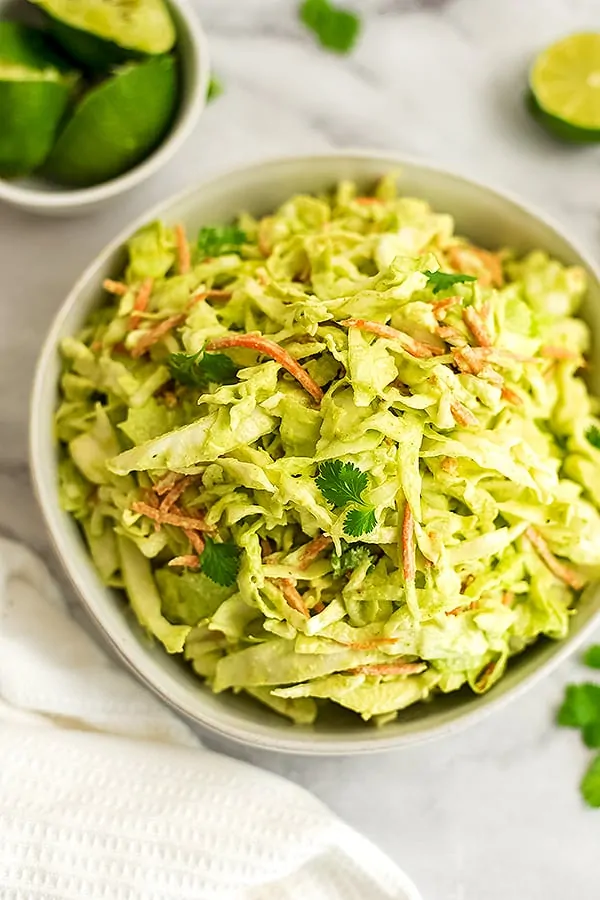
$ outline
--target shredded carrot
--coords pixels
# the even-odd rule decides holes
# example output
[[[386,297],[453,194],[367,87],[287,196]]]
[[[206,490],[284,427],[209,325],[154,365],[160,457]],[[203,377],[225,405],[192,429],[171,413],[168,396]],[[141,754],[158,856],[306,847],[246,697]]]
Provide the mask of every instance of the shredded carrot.
[[[473,348],[466,346],[452,350],[454,362],[461,371],[474,375],[479,375],[483,370],[486,364],[485,359],[480,355],[475,353]]]
[[[162,394],[162,398],[165,405],[168,409],[174,409],[179,405],[179,401],[176,394],[172,391],[164,391]]]
[[[511,606],[515,599],[515,594],[511,591],[506,591],[503,595],[502,600],[502,604],[507,606]]]
[[[427,666],[424,662],[407,662],[405,663],[392,663],[370,664],[360,666],[347,670],[353,674],[378,675],[407,675],[418,674],[426,670]]]
[[[290,607],[308,618],[310,617],[310,613],[306,604],[292,580],[287,578],[274,579],[274,582],[281,591],[286,601]]]
[[[462,346],[467,346],[467,341],[465,335],[463,334],[457,329],[451,326],[438,326],[437,333],[444,341],[453,345]]]
[[[115,295],[123,296],[129,292],[130,288],[125,284],[108,278],[103,281],[103,287],[106,291]]]
[[[503,385],[501,391],[502,398],[508,402],[514,405],[519,406],[523,405],[523,400],[521,396],[512,389],[506,385]]]
[[[224,300],[229,300],[232,296],[232,292],[226,290],[216,289],[211,289],[200,292],[190,298],[187,305],[188,309],[197,304],[207,299]]]
[[[190,250],[184,226],[178,223],[175,227],[175,234],[177,250],[178,268],[179,274],[186,274],[190,271],[191,265],[191,261]]]
[[[456,422],[464,427],[473,427],[478,425],[479,423],[475,415],[463,404],[459,401],[456,400],[450,403],[450,410]]]
[[[347,642],[335,641],[352,650],[367,650],[376,649],[383,645],[391,645],[397,643],[398,638],[386,638],[382,637],[380,638],[373,638],[372,640],[361,642]]]
[[[479,345],[483,347],[492,347],[492,341],[489,332],[482,316],[472,307],[468,307],[462,310],[463,319]]]
[[[324,603],[320,600],[312,607],[312,611],[313,611],[317,614],[318,614],[324,611],[326,607]]]
[[[166,475],[153,485],[152,489],[155,494],[161,495],[167,493],[180,478],[181,477],[178,473],[168,472]]]
[[[173,558],[168,563],[168,567],[176,567],[180,566],[182,567],[197,568],[199,565],[199,557],[193,554],[189,554]]]
[[[131,352],[132,358],[138,358],[148,351],[149,348],[156,343],[170,331],[174,327],[183,323],[186,317],[185,314],[176,314],[162,321],[152,328],[144,332]]]
[[[445,311],[453,306],[462,299],[458,296],[449,296],[451,297],[444,298],[433,303],[432,310],[436,318],[439,318]]]
[[[477,609],[479,605],[477,601],[474,601],[470,603],[471,604],[458,606],[449,611],[446,612],[446,615],[450,615],[455,616],[460,614],[464,612],[471,611]]]
[[[542,357],[546,358],[564,360],[576,360],[580,359],[580,354],[569,350],[566,348],[555,346],[544,346],[540,348],[540,353]]]
[[[443,457],[441,461],[441,468],[447,473],[452,475],[456,475],[458,468],[458,459],[451,457]]]
[[[128,326],[130,331],[138,328],[140,320],[140,313],[145,312],[148,306],[153,287],[154,279],[148,276],[142,283],[135,300],[133,310],[134,310],[130,317]]]
[[[174,484],[165,496],[160,505],[161,513],[169,512],[172,507],[179,499],[185,491],[193,478],[184,476]]]
[[[414,536],[414,519],[410,504],[406,501],[404,510],[402,528],[402,548],[403,574],[405,582],[415,581],[416,572],[416,554]]]
[[[569,567],[562,563],[556,558],[539,532],[534,527],[529,526],[525,532],[526,536],[542,561],[553,574],[558,578],[563,581],[575,590],[581,590],[584,586],[586,582],[579,574]]]
[[[476,687],[481,690],[485,690],[486,689],[491,678],[494,673],[499,661],[495,660],[487,664],[486,666],[479,675],[476,680]]]
[[[186,516],[178,510],[165,512],[141,501],[134,501],[131,506],[132,510],[151,519],[160,525],[164,524],[171,525],[185,529],[196,531],[212,531],[211,527],[207,525],[203,517],[198,517]]]
[[[474,246],[468,247],[453,247],[446,253],[450,263],[458,272],[475,275],[483,286],[490,286],[501,287],[504,283],[501,261],[499,254],[490,252]]]
[[[355,198],[354,202],[360,205],[369,205],[380,204],[384,202],[384,201],[377,197],[361,196]]]
[[[445,354],[443,348],[416,340],[409,335],[403,332],[382,323],[358,318],[350,318],[340,322],[341,325],[349,328],[354,327],[387,339],[398,341],[409,354],[417,358],[427,358]]]
[[[208,351],[237,347],[247,348],[271,357],[290,373],[319,404],[322,399],[323,391],[306,370],[284,349],[274,342],[259,335],[252,334],[228,335],[212,341],[205,347]]]
[[[184,529],[185,534],[189,540],[193,548],[199,556],[201,555],[205,547],[205,543],[201,536],[196,532],[189,529]]]
[[[299,558],[298,567],[301,570],[308,568],[313,561],[327,548],[333,543],[331,537],[325,535],[321,535],[305,545]]]
[[[93,353],[97,353],[100,352],[103,346],[102,342],[98,340],[94,340],[90,346],[90,348]]]

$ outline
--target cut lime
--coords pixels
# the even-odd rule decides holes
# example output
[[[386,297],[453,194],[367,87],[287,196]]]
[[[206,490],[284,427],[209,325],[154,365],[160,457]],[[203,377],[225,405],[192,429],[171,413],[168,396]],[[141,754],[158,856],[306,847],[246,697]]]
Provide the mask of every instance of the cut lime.
[[[600,33],[581,33],[569,36],[547,48],[536,58],[530,74],[530,107],[536,116],[547,128],[563,138],[577,142],[600,141]]]
[[[171,124],[177,100],[177,74],[175,60],[170,56],[162,56],[140,63],[129,64],[116,71],[111,77],[89,92],[81,101],[59,135],[45,167],[46,174],[59,183],[75,186],[87,186],[106,181],[123,173],[147,156],[160,142]]]
[[[159,55],[170,51],[175,44],[176,36],[174,23],[163,0],[32,0],[49,15],[51,29],[56,38],[69,54],[89,69],[105,69],[142,55]]]
[[[13,177],[26,174],[42,164],[50,151],[78,76],[70,72],[41,32],[13,22],[0,22],[0,177]]]

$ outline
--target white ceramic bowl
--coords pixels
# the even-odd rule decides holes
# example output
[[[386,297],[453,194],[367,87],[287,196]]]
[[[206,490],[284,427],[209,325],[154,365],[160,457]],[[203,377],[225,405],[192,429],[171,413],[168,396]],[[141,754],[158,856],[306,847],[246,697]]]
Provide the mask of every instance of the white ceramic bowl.
[[[459,230],[485,246],[511,245],[521,252],[541,247],[565,262],[583,265],[590,274],[590,293],[584,313],[598,342],[600,335],[600,283],[591,262],[549,223],[508,196],[453,174],[377,153],[351,152],[271,161],[226,173],[153,209],[119,235],[80,278],[57,315],[39,359],[32,399],[30,433],[32,470],[39,501],[62,562],[92,616],[129,667],[171,705],[200,724],[244,743],[270,749],[311,754],[346,754],[365,753],[408,744],[443,735],[477,719],[537,681],[580,645],[600,620],[600,592],[590,589],[582,597],[567,640],[560,642],[540,641],[512,662],[504,678],[486,695],[479,697],[467,691],[441,697],[401,713],[398,720],[378,730],[344,714],[337,720],[324,718],[314,726],[296,727],[245,697],[213,693],[179,661],[149,643],[126,610],[120,594],[104,587],[95,571],[75,521],[60,509],[57,488],[57,464],[53,425],[59,369],[58,342],[78,330],[100,298],[102,278],[118,274],[123,261],[122,243],[137,226],[156,218],[185,223],[190,234],[203,225],[228,222],[242,209],[263,215],[297,191],[323,191],[341,178],[355,179],[365,187],[393,167],[402,166],[402,192],[428,199],[437,210],[453,212]],[[595,391],[600,393],[600,381],[596,375]]]
[[[0,179],[0,200],[40,215],[61,216],[87,213],[109,200],[123,194],[149,178],[167,164],[194,129],[205,105],[210,75],[208,40],[188,0],[167,0],[177,29],[177,49],[181,78],[179,106],[171,129],[158,147],[143,161],[122,175],[109,181],[87,188],[72,188],[58,186],[35,175],[25,178],[13,180]],[[13,0],[0,0],[0,16],[12,18]]]

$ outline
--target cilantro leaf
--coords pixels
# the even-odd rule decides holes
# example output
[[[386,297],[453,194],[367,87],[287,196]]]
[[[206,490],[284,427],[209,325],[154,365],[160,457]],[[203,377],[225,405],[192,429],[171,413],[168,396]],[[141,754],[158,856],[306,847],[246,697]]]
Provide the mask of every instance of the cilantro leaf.
[[[600,717],[594,721],[585,726],[582,731],[584,742],[588,748],[595,749],[600,748]]]
[[[558,713],[557,720],[558,724],[567,727],[578,727],[583,728],[600,720],[600,685],[592,683],[569,685],[566,690],[565,700]]]
[[[227,226],[204,227],[200,229],[197,240],[197,251],[204,257],[212,257],[232,252],[237,252],[242,244],[247,243],[247,236],[244,231],[233,225],[225,225]]]
[[[349,536],[358,537],[372,531],[376,524],[376,514],[373,508],[366,507],[349,509],[344,521],[344,530]]]
[[[587,430],[585,435],[589,443],[596,448],[600,450],[600,429],[595,425],[591,425]]]
[[[223,93],[224,89],[223,85],[219,78],[215,75],[211,75],[208,87],[206,98],[207,102],[209,103],[215,100]]]
[[[205,536],[205,547],[200,557],[201,571],[215,583],[224,587],[232,586],[236,580],[240,565],[240,548],[232,543],[216,543],[211,537]]]
[[[301,20],[307,28],[313,31],[321,45],[328,49],[342,54],[350,52],[353,48],[359,36],[361,25],[359,17],[351,11],[337,7],[328,0],[305,0],[300,4],[299,15]]]
[[[584,799],[590,807],[600,808],[600,754],[596,756],[585,775],[581,783],[581,791]]]
[[[197,354],[172,353],[167,360],[171,375],[176,381],[191,387],[205,387],[209,382],[224,383],[230,383],[235,380],[238,369],[231,359],[226,354],[216,353],[206,353],[200,350]]]
[[[593,645],[588,648],[583,657],[584,664],[592,668],[600,669],[600,645]]]
[[[331,561],[334,577],[340,577],[348,572],[350,572],[368,560],[372,566],[374,559],[374,554],[363,544],[349,545],[342,541],[342,551],[340,555],[334,553],[331,557]]]
[[[352,463],[334,459],[325,461],[320,465],[318,474],[316,478],[316,483],[326,500],[335,506],[342,507],[349,503],[363,504],[363,494],[368,485],[368,475],[360,470]]]
[[[427,275],[428,283],[432,288],[432,292],[436,294],[443,290],[451,288],[455,284],[476,281],[476,277],[472,275],[462,274],[445,273],[440,271],[433,272],[429,270],[425,270],[423,274]]]

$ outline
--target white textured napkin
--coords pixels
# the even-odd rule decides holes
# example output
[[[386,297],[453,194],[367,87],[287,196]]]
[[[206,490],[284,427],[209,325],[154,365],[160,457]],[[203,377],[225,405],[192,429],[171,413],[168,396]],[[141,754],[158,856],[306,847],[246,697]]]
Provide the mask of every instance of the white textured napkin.
[[[330,813],[320,802],[294,784],[250,766],[206,750],[186,726],[107,657],[69,615],[55,583],[42,563],[23,547],[0,538],[0,897],[4,900],[189,900],[419,900],[419,894],[409,880],[376,848]]]

